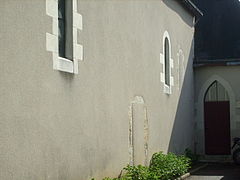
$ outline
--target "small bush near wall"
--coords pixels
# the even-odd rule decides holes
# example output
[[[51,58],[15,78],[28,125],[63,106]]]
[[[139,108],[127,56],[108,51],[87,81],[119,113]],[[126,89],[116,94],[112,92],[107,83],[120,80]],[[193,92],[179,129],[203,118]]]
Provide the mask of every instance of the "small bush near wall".
[[[150,168],[140,165],[136,166],[132,166],[129,165],[123,169],[127,172],[126,173],[123,177],[124,177],[129,180],[155,180],[159,179],[159,175],[158,177],[157,174],[149,169]]]
[[[159,153],[157,153],[153,154],[149,167],[150,171],[156,173],[157,176],[162,180],[166,180],[173,179],[182,175],[186,173],[190,167],[190,159],[185,156],[178,156],[172,153],[170,153],[166,155],[161,152]]]
[[[188,148],[187,148],[184,153],[185,153],[185,156],[189,158],[191,161],[191,165],[193,165],[197,163],[199,159],[199,155],[198,155],[194,153]]]
[[[166,154],[164,154],[161,152],[153,154],[153,155],[150,162],[150,166],[148,167],[140,165],[136,166],[132,166],[128,165],[128,166],[124,168],[124,173],[121,177],[117,178],[105,178],[102,180],[172,180],[184,174],[189,170],[190,166],[190,160],[188,157],[184,156],[178,156],[172,153]]]

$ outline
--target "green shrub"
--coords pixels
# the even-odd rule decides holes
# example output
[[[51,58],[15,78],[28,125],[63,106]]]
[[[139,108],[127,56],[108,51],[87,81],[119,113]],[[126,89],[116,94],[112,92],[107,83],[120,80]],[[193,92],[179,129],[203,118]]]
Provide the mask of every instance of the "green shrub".
[[[197,163],[199,159],[199,155],[195,154],[188,148],[184,150],[186,151],[184,153],[186,157],[190,158],[192,164],[193,164]]]
[[[149,169],[150,171],[155,173],[161,180],[166,180],[173,179],[182,175],[187,172],[190,167],[190,159],[184,156],[178,156],[172,153],[170,153],[166,155],[161,152],[159,153],[157,153],[153,154],[150,164]]]
[[[149,168],[141,165],[136,166],[132,166],[129,165],[123,169],[127,172],[126,173],[124,177],[131,180],[158,180],[159,178],[155,173],[150,171]]]
[[[102,180],[171,180],[182,175],[187,172],[190,167],[190,160],[188,157],[184,156],[178,156],[172,153],[170,153],[166,155],[161,152],[160,152],[158,153],[153,154],[152,158],[150,162],[150,166],[148,167],[140,165],[136,166],[132,166],[128,165],[124,169],[125,172],[121,177],[117,178],[109,178],[107,177]]]

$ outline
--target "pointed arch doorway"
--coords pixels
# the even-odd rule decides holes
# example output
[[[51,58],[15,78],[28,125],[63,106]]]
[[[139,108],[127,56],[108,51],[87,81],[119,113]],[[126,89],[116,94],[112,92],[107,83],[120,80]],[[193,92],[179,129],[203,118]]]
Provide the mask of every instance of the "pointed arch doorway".
[[[205,139],[205,154],[208,155],[227,155],[231,154],[231,149],[230,126],[230,105],[228,92],[226,90],[223,85],[221,85],[218,81],[214,81],[209,87],[206,92],[205,94],[204,101],[204,117]]]

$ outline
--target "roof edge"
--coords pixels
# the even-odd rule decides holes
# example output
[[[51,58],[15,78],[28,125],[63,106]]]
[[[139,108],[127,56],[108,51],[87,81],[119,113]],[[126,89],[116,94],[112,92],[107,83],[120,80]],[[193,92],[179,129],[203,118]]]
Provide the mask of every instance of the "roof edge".
[[[203,16],[203,14],[201,10],[190,0],[177,0],[182,4],[183,4],[185,8],[189,10],[192,14],[198,18],[202,16]]]
[[[200,60],[195,60],[193,64],[195,68],[196,67],[211,66],[239,66],[240,64],[240,59],[238,58],[234,58],[230,59],[222,59],[208,60],[204,59]]]

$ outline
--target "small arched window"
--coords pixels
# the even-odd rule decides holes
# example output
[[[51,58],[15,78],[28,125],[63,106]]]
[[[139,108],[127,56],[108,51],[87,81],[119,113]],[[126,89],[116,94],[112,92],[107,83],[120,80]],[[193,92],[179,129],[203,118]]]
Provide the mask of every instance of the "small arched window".
[[[162,70],[160,74],[160,78],[162,83],[163,83],[163,92],[169,95],[172,93],[172,87],[174,84],[174,80],[171,72],[174,65],[173,63],[174,63],[172,58],[171,51],[171,40],[169,35],[167,31],[165,31],[163,35],[162,42],[162,53],[160,53],[160,62],[162,65]]]
[[[164,41],[164,57],[165,73],[165,84],[168,86],[170,86],[170,54],[169,41],[167,37],[166,37]]]

